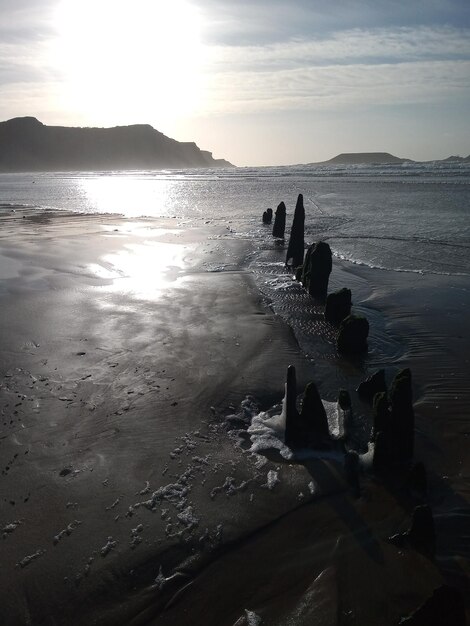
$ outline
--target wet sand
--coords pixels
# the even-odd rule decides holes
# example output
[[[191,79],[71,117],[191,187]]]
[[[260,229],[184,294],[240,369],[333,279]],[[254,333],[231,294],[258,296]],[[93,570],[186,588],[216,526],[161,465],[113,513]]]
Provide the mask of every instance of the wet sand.
[[[449,287],[439,278],[377,272],[336,262],[331,286],[352,286],[356,306],[374,320],[368,359],[351,363],[336,356],[330,331],[315,310],[303,328],[292,322],[300,308],[307,316],[302,294],[283,312],[269,307],[250,261],[255,243],[233,237],[221,226],[190,228],[173,219],[129,221],[117,216],[83,216],[51,213],[39,218],[28,212],[2,217],[0,300],[0,389],[1,431],[0,526],[3,530],[1,588],[5,590],[0,616],[3,624],[249,624],[250,610],[266,623],[371,624],[394,624],[426,598],[445,577],[465,590],[469,575],[468,518],[468,396],[464,382],[469,364],[456,367],[468,346],[459,312],[470,300],[464,279],[454,278],[456,299],[443,302],[446,318],[434,308],[437,293]],[[226,416],[239,411],[240,403],[250,393],[264,410],[281,400],[286,367],[292,362],[297,368],[299,391],[313,378],[324,396],[333,401],[339,385],[352,389],[370,368],[386,365],[389,377],[399,367],[410,365],[414,374],[417,422],[417,456],[431,471],[430,503],[435,511],[439,536],[438,557],[435,564],[414,552],[396,550],[386,537],[407,527],[414,502],[405,494],[364,477],[362,498],[356,500],[348,489],[340,462],[319,460],[300,464],[250,454],[226,428]],[[310,338],[306,358],[286,321],[291,323],[302,346],[302,333]],[[362,431],[367,431],[368,409],[357,404]],[[428,295],[430,311],[424,326],[422,317]],[[283,254],[268,248],[266,255]]]

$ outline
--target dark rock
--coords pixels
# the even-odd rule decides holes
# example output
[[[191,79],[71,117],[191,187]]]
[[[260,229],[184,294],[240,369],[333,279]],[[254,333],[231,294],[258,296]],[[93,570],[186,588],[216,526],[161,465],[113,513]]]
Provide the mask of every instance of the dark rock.
[[[302,265],[295,268],[295,277],[296,281],[301,282],[302,282],[302,278],[305,264]]]
[[[400,625],[411,626],[465,626],[466,622],[465,607],[464,601],[461,593],[456,589],[447,585],[444,585],[434,590],[432,595],[418,608],[409,616],[401,619]]]
[[[378,393],[387,391],[385,377],[385,369],[379,369],[368,378],[365,381],[361,382],[357,389],[357,391],[362,400],[366,401],[370,403],[374,400],[374,396]]]
[[[413,512],[411,527],[408,532],[408,538],[412,546],[419,551],[433,557],[436,549],[436,538],[434,521],[431,509],[428,505],[422,505],[415,508]]]
[[[314,444],[322,439],[329,438],[329,427],[326,412],[320,396],[315,384],[311,381],[305,388],[300,416],[303,428],[306,438],[309,442]]]
[[[327,243],[320,241],[312,245],[308,248],[300,279],[304,287],[312,296],[324,298],[327,293],[329,277],[332,269],[332,255],[330,247]]]
[[[285,404],[286,421],[285,430],[285,443],[289,446],[294,446],[298,444],[301,429],[300,422],[300,417],[296,407],[296,373],[294,365],[290,365],[287,370],[287,377],[285,389],[285,396],[284,400]]]
[[[411,374],[409,370],[403,370],[396,377],[392,383],[390,391],[390,401],[384,391],[376,393],[373,398],[373,417],[374,421],[373,436],[375,440],[380,432],[381,438],[379,448],[379,455],[382,460],[387,459],[388,465],[394,465],[408,463],[413,454],[414,432],[414,417],[411,392]],[[415,469],[414,480],[417,484],[422,484],[425,479],[419,469]]]
[[[411,547],[425,555],[434,558],[436,546],[436,539],[434,521],[430,507],[427,505],[416,506],[413,512],[411,525],[409,530],[403,533],[396,534],[389,539],[391,543],[400,547]]]
[[[286,389],[286,413],[287,417],[291,416],[295,416],[298,414],[296,406],[296,371],[294,366],[290,365],[287,370]]]
[[[339,391],[338,398],[338,405],[344,410],[351,409],[352,404],[350,395],[348,391],[344,389],[340,389]]]
[[[376,394],[375,394],[373,402],[373,432],[374,438],[380,431],[387,435],[390,435],[391,423],[391,415],[389,402],[386,393],[381,392]]]
[[[359,460],[359,457],[357,453],[353,451],[350,451],[346,453],[344,460],[344,467],[347,480],[352,489],[354,497],[359,498],[360,496]]]
[[[339,392],[337,406],[338,416],[340,431],[340,436],[345,437],[348,429],[351,424],[352,420],[352,406],[351,399],[350,395],[348,391],[344,389],[340,389]]]
[[[412,400],[411,370],[405,369],[398,373],[392,382],[390,390],[390,397],[394,443],[397,454],[397,458],[403,461],[411,459],[413,455],[414,443],[414,412]]]
[[[264,212],[263,213],[262,220],[264,224],[271,224],[272,220],[273,212],[271,208],[269,208]]]
[[[339,332],[337,340],[337,348],[339,352],[348,353],[360,353],[367,350],[367,339],[369,331],[369,323],[365,317],[352,314],[342,320],[339,328]]]
[[[304,234],[305,212],[303,202],[303,195],[299,194],[296,205],[293,222],[291,230],[286,258],[286,265],[291,265],[292,268],[296,268],[303,264],[304,256]]]
[[[418,462],[411,468],[408,476],[407,483],[408,488],[412,491],[417,492],[423,495],[427,493],[428,488],[427,483],[427,476],[425,467],[422,462]]]
[[[307,384],[302,402],[302,407],[299,414],[296,405],[296,376],[294,366],[289,366],[287,373],[287,378],[285,398],[286,425],[285,430],[285,442],[288,446],[293,447],[321,446],[329,437],[329,430],[326,412],[316,386],[313,382]]]
[[[335,292],[331,293],[327,296],[324,314],[326,320],[335,325],[339,325],[342,320],[350,314],[351,310],[351,289],[343,288]],[[326,279],[326,288],[328,284],[328,276]],[[324,242],[319,242],[319,244]]]
[[[278,206],[276,210],[274,222],[273,229],[272,233],[274,237],[282,239],[284,238],[286,219],[286,207],[283,201]]]
[[[376,435],[374,444],[374,448],[372,464],[374,472],[380,474],[384,470],[388,469],[390,462],[390,458],[388,442],[385,433],[380,430]]]

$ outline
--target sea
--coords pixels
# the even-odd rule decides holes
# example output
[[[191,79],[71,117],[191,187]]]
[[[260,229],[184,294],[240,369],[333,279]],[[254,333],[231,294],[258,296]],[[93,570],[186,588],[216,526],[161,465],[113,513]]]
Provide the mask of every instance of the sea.
[[[303,194],[306,213],[306,243],[322,239],[328,242],[335,256],[358,264],[395,271],[457,275],[470,275],[470,162],[430,162],[395,165],[331,165],[183,170],[0,174],[0,212],[30,209],[40,212],[54,210],[84,213],[118,213],[130,218],[171,216],[190,223],[201,224],[208,220],[226,222],[235,236],[256,239],[266,234],[260,226],[262,212],[270,206],[274,211],[282,200],[287,206],[287,233],[299,193]]]

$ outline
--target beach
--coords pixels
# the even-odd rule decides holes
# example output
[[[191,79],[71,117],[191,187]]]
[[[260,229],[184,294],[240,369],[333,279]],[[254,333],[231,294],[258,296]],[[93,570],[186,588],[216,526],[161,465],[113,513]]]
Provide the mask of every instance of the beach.
[[[287,290],[290,298],[275,300],[272,278],[266,280],[263,259],[281,266],[285,252],[273,243],[268,230],[261,254],[251,240],[233,236],[225,222],[191,225],[174,218],[130,218],[48,211],[40,213],[26,209],[2,215],[1,232],[1,459],[2,587],[5,591],[0,613],[3,624],[373,624],[396,624],[446,581],[467,595],[469,579],[468,509],[468,346],[463,313],[470,303],[467,277],[393,273],[334,259],[330,288],[352,287],[354,308],[368,316],[371,326],[368,358],[355,360],[337,356],[333,332],[321,318],[320,309],[280,270],[274,278],[277,294]],[[347,482],[341,458],[310,458],[303,462],[287,460],[276,453],[254,454],[241,426],[243,419],[281,403],[287,368],[296,366],[299,395],[308,381],[315,380],[323,399],[335,402],[340,386],[351,390],[357,448],[367,445],[372,414],[354,394],[355,386],[377,367],[385,367],[388,381],[403,367],[412,367],[416,420],[415,458],[426,465],[438,541],[436,561],[389,544],[388,537],[407,528],[416,502],[404,488],[385,486],[371,475],[363,475],[361,497],[356,499]]]

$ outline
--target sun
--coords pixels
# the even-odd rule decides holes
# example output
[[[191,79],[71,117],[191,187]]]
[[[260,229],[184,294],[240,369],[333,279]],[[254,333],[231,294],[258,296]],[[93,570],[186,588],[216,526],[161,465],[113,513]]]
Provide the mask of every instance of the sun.
[[[123,122],[155,120],[168,123],[174,118],[194,113],[200,104],[203,91],[203,76],[204,48],[201,41],[201,18],[196,8],[185,0],[62,0],[56,10],[54,21],[57,35],[51,48],[51,60],[60,76],[62,98],[67,109],[77,112],[81,117],[101,121],[106,125]]]

